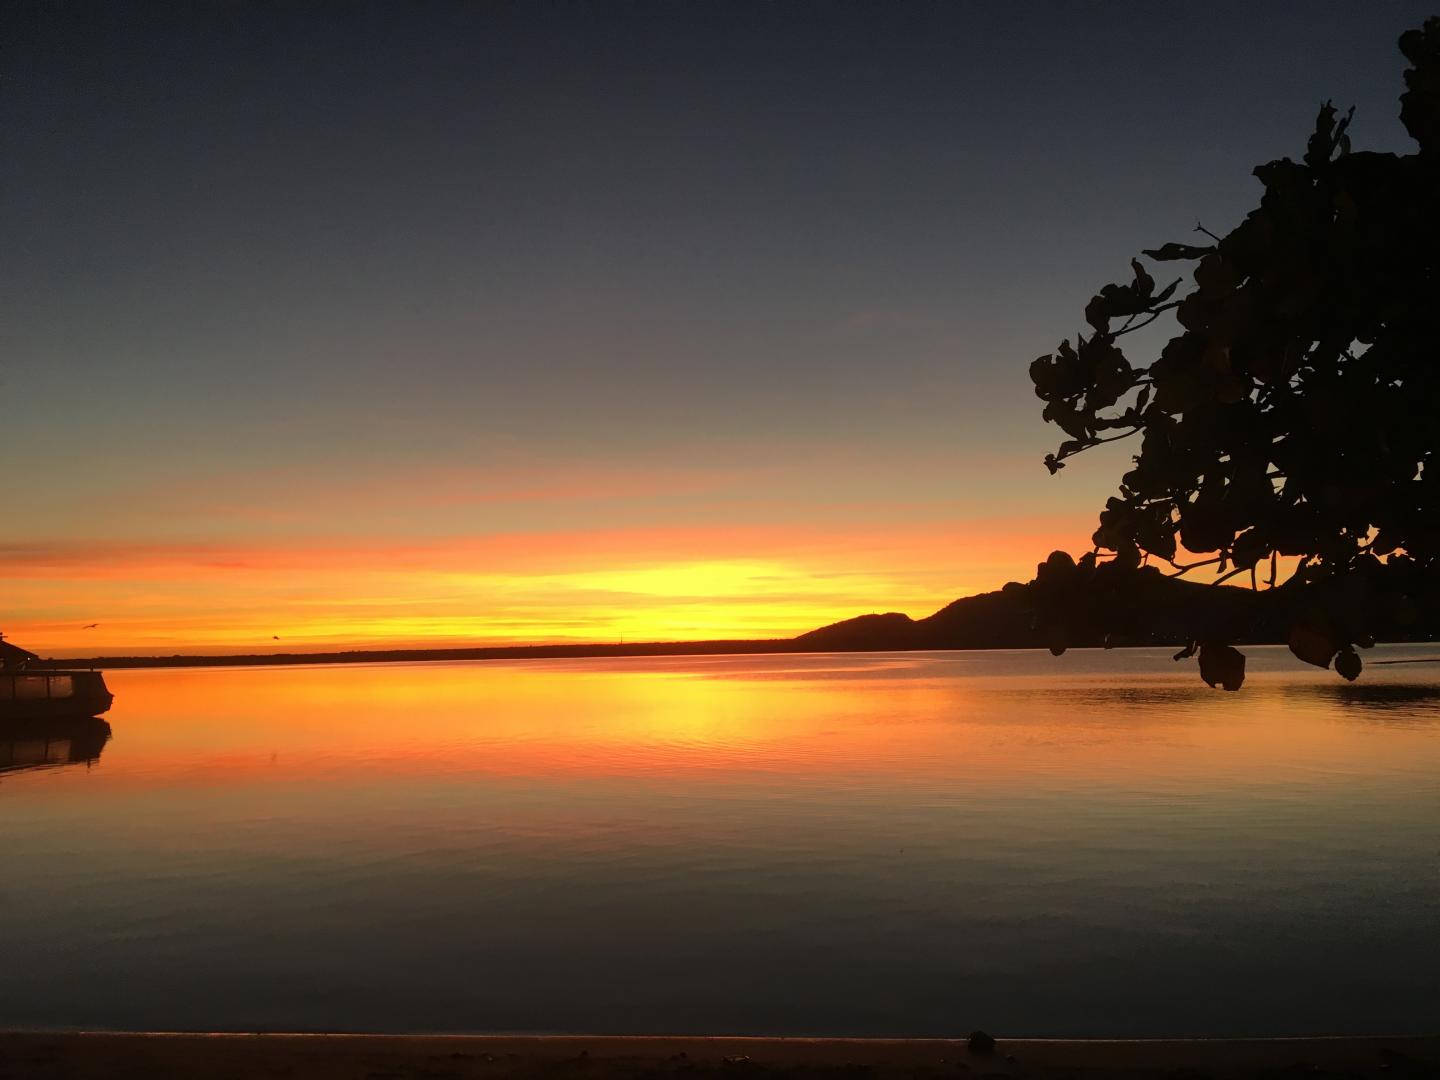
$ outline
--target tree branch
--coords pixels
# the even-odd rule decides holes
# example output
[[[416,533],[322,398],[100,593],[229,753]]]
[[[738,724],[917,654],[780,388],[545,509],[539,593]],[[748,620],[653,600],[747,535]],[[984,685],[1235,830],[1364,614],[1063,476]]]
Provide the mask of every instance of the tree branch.
[[[1118,330],[1112,332],[1111,337],[1117,337],[1141,329],[1153,322],[1166,311],[1180,307],[1180,301],[1175,301],[1160,306],[1149,312],[1149,317],[1142,322],[1132,325],[1133,321],[1137,316],[1133,316]]]
[[[1222,557],[1218,556],[1217,557],[1185,565],[1178,564],[1170,560],[1166,560],[1170,566],[1174,568],[1176,572],[1166,576],[1173,577],[1177,577],[1182,576],[1192,570],[1206,566],[1218,564],[1222,561]]]
[[[1219,585],[1233,577],[1245,572],[1245,568],[1241,567],[1237,567],[1219,577],[1214,581],[1209,584],[1213,585]]]
[[[1055,455],[1055,461],[1060,462],[1101,444],[1117,441],[1130,437],[1142,431],[1144,427],[1138,426],[1128,431],[1115,435],[1102,438],[1094,438],[1078,449],[1061,453]]]

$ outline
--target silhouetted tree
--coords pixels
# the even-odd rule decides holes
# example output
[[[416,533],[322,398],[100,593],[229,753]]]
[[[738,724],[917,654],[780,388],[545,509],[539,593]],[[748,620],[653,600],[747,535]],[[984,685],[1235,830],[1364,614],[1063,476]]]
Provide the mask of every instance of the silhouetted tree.
[[[1440,609],[1440,176],[1440,18],[1432,18],[1398,42],[1408,62],[1399,116],[1420,149],[1411,155],[1350,152],[1350,116],[1325,103],[1301,161],[1278,159],[1253,170],[1265,189],[1258,207],[1229,233],[1202,244],[1171,243],[1142,253],[1153,263],[1192,262],[1194,287],[1181,293],[1179,279],[1162,287],[1137,259],[1129,283],[1106,285],[1084,309],[1090,331],[1033,362],[1030,374],[1047,419],[1068,436],[1044,462],[1054,474],[1074,455],[1104,442],[1140,436],[1140,451],[1101,513],[1092,552],[1077,563],[1057,552],[1036,580],[1051,599],[1046,614],[1063,650],[1065,625],[1095,589],[1158,560],[1177,573],[1213,565],[1219,582],[1243,574],[1258,592],[1253,612],[1285,635],[1296,657],[1354,680],[1362,666],[1354,647],[1369,647],[1377,637],[1431,637]],[[1230,644],[1245,631],[1195,612],[1181,656],[1200,654],[1201,675],[1211,684],[1239,689],[1245,660]],[[1168,315],[1180,329],[1148,363],[1126,357],[1121,339]]]

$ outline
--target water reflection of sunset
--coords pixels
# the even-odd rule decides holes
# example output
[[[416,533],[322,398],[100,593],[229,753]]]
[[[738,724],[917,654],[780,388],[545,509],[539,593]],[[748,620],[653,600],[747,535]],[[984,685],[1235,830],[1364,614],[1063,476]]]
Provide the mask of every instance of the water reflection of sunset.
[[[731,1003],[756,1000],[873,1033],[945,1032],[955,1015],[999,1008],[1017,1031],[1029,1016],[1125,1017],[1117,1034],[1177,1031],[1220,1001],[1230,1010],[1223,1030],[1245,1035],[1260,1013],[1296,1030],[1331,1029],[1302,991],[1343,969],[1344,1014],[1373,1027],[1433,1016],[1433,860],[1440,765],[1440,696],[1412,670],[1376,667],[1354,688],[1258,648],[1242,694],[1212,693],[1162,651],[726,657],[290,668],[113,671],[113,736],[92,764],[0,775],[12,915],[0,940],[12,962],[52,980],[10,1007],[17,1024],[33,1001],[96,1026],[272,1027],[298,1015],[315,1028],[525,1029],[558,1014],[575,1031],[605,1025],[596,1001],[640,1002],[676,1030],[728,1030]],[[136,1013],[112,988],[144,968],[160,988]],[[875,1028],[868,994],[879,983],[899,1026]],[[1167,997],[1149,992],[1179,970],[1198,972]],[[1260,996],[1235,1001],[1237,982]]]
[[[729,783],[748,774],[784,773],[801,782],[875,785],[1062,786],[1153,782],[1221,786],[1391,771],[1434,756],[1434,734],[1425,728],[1375,730],[1336,716],[1342,688],[1255,676],[1243,697],[1212,694],[1184,670],[1132,679],[1123,690],[1055,661],[1042,680],[990,675],[956,678],[968,661],[951,657],[803,657],[693,658],[113,672],[118,704],[111,715],[120,735],[106,762],[105,782],[163,784],[300,780],[341,784],[347,774],[449,777],[484,776],[652,779],[657,784]],[[1378,673],[1368,688],[1373,695],[1385,686]]]

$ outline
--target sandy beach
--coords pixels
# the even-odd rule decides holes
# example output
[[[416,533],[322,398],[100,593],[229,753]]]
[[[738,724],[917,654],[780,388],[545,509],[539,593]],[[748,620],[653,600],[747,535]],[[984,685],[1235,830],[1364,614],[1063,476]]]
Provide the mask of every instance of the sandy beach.
[[[214,1077],[235,1080],[306,1077],[318,1080],[461,1080],[496,1077],[598,1078],[618,1077],[753,1076],[975,1077],[987,1080],[1144,1078],[1357,1077],[1415,1078],[1440,1076],[1440,1036],[1211,1040],[1000,1040],[992,1054],[971,1053],[964,1040],[545,1036],[403,1036],[379,1035],[29,1032],[0,1035],[0,1078],[11,1080]]]

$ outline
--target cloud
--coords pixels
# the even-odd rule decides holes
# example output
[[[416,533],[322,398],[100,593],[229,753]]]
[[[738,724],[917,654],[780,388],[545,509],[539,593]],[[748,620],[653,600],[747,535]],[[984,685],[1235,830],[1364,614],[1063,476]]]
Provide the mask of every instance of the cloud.
[[[470,570],[478,566],[514,572],[543,573],[548,570],[637,566],[686,559],[780,556],[813,560],[819,573],[843,573],[845,561],[858,555],[921,553],[953,563],[962,556],[993,558],[1018,546],[1057,542],[1068,534],[1072,539],[1087,523],[1073,515],[1036,515],[1024,518],[943,520],[884,526],[738,525],[722,528],[687,526],[508,532],[418,540],[367,540],[338,536],[232,542],[108,541],[103,539],[10,541],[0,546],[0,561],[8,578],[48,577],[59,573],[80,578],[245,571],[342,570],[365,567],[384,572]],[[1031,561],[1045,553],[1023,555]]]

